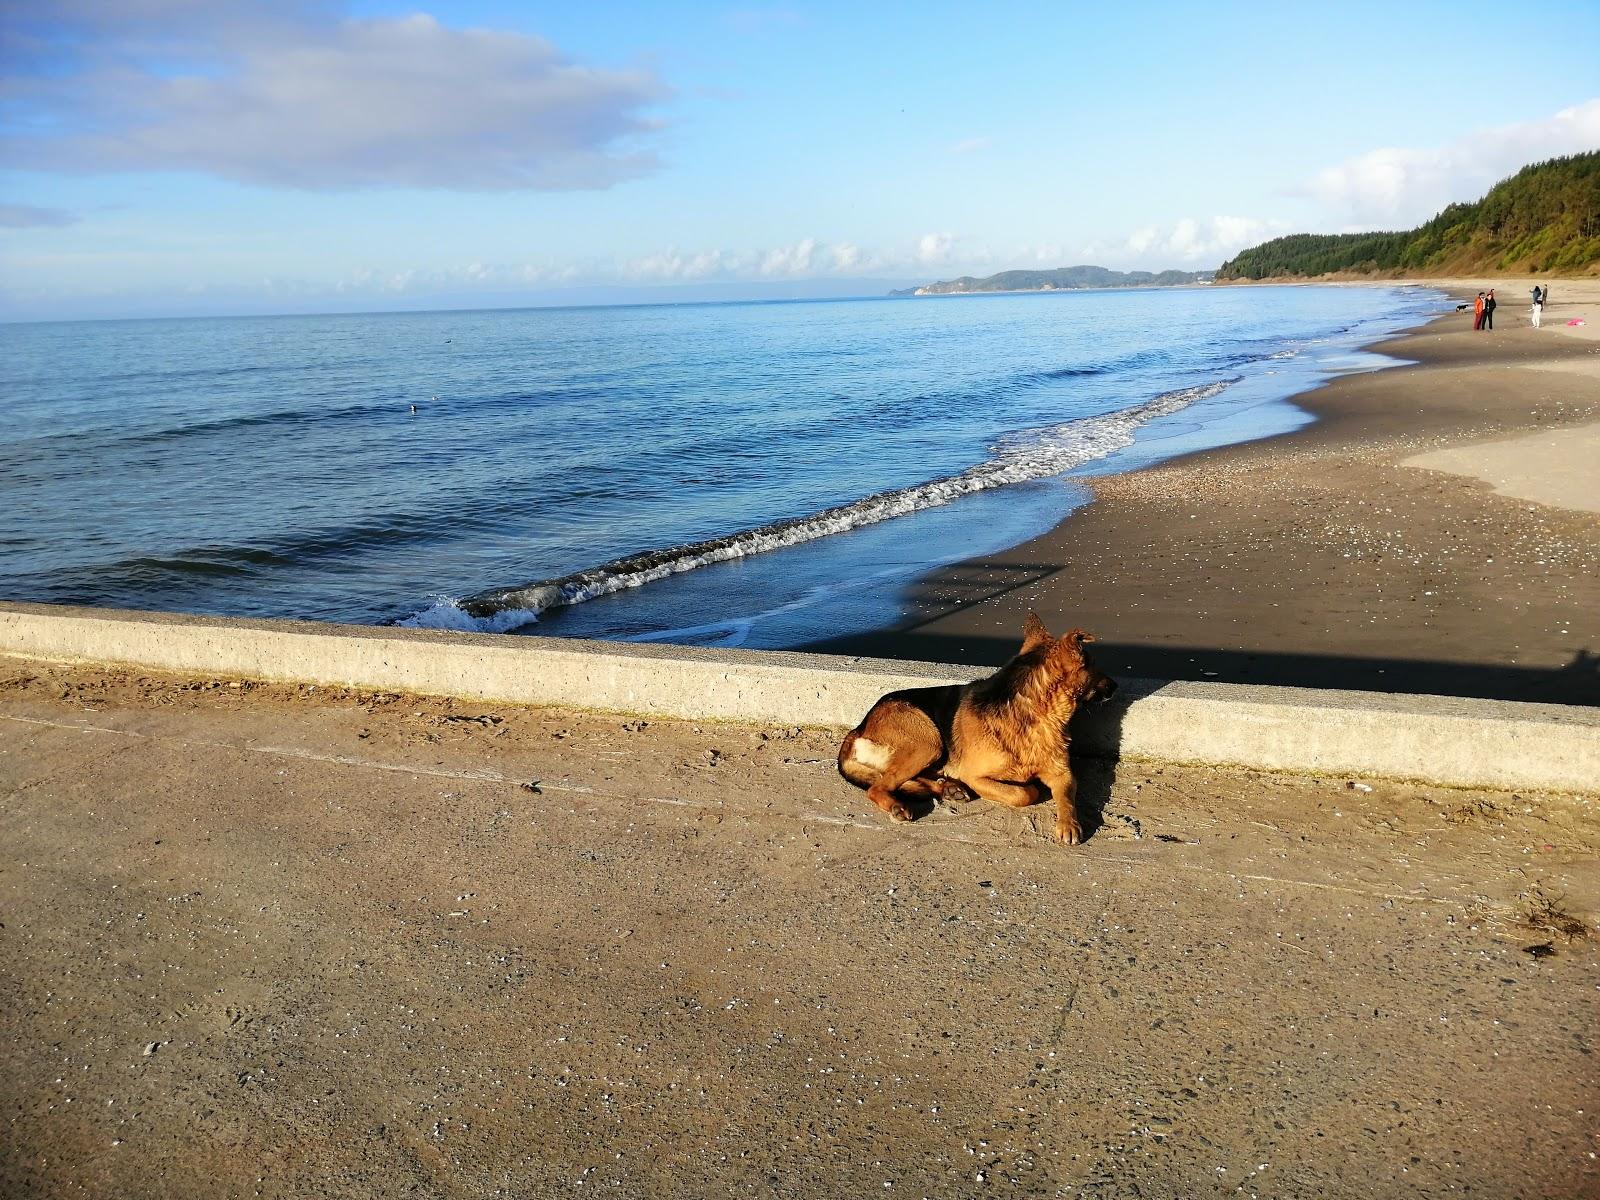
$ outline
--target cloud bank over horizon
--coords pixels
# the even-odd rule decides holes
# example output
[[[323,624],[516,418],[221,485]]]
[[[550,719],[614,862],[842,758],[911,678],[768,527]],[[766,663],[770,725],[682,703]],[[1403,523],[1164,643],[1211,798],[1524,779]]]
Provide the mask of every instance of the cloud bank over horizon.
[[[1498,181],[1537,161],[1600,149],[1600,98],[1594,98],[1539,120],[1482,128],[1442,147],[1427,149],[1385,147],[1376,149],[1320,171],[1299,191],[1316,199],[1348,223],[1346,227],[1412,227],[1429,219],[1451,203],[1476,200]]]

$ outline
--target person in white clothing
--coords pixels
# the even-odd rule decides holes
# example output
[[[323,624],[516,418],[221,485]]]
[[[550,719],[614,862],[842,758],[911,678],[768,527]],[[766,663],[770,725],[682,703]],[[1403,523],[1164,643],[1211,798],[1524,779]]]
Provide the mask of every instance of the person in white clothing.
[[[1545,292],[1536,284],[1532,290],[1532,326],[1537,330],[1541,325],[1541,319],[1545,298]]]

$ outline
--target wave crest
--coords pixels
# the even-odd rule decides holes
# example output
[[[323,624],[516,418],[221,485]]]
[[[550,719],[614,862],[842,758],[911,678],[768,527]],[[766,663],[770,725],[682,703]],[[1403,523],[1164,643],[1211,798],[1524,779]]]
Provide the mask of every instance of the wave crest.
[[[443,599],[425,610],[400,621],[400,625],[478,632],[508,632],[536,622],[540,613],[639,586],[707,565],[791,546],[948,503],[960,497],[1006,485],[1047,478],[1107,456],[1131,444],[1139,426],[1216,395],[1235,382],[1236,378],[1167,393],[1130,409],[1003,437],[993,458],[956,475],[875,494],[805,516],[787,519],[717,538],[640,552],[560,577],[479,593],[461,600]]]

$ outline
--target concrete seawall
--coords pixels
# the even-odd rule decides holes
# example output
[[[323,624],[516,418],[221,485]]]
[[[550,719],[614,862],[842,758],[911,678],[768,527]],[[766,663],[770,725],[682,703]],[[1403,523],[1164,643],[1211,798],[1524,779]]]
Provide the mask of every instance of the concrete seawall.
[[[251,620],[13,603],[0,605],[0,654],[59,662],[86,662],[178,673],[196,673],[701,719],[849,728],[887,690],[970,680],[982,671],[956,666],[792,653],[716,650],[269,620]],[[1125,680],[1117,699],[1085,714],[1074,730],[1078,747],[1095,754],[1174,762],[1418,780],[1445,785],[1581,792],[1600,792],[1600,709],[1435,697],[1201,683]]]

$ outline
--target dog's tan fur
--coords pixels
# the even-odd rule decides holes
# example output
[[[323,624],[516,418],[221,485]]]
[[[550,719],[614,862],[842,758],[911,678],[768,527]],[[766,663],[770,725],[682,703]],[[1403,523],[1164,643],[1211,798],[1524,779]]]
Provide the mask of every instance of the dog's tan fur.
[[[1082,647],[1095,639],[1080,628],[1053,639],[1036,614],[1029,613],[1020,653],[993,675],[970,684],[905,690],[884,695],[843,742],[838,767],[846,779],[864,788],[875,805],[900,822],[913,818],[904,799],[939,798],[956,784],[985,799],[1011,807],[1023,807],[1054,796],[1056,803],[1055,838],[1068,845],[1082,841],[1082,829],[1076,809],[1076,789],[1068,758],[1067,723],[1081,703],[1110,695],[1117,685],[1087,662]]]

